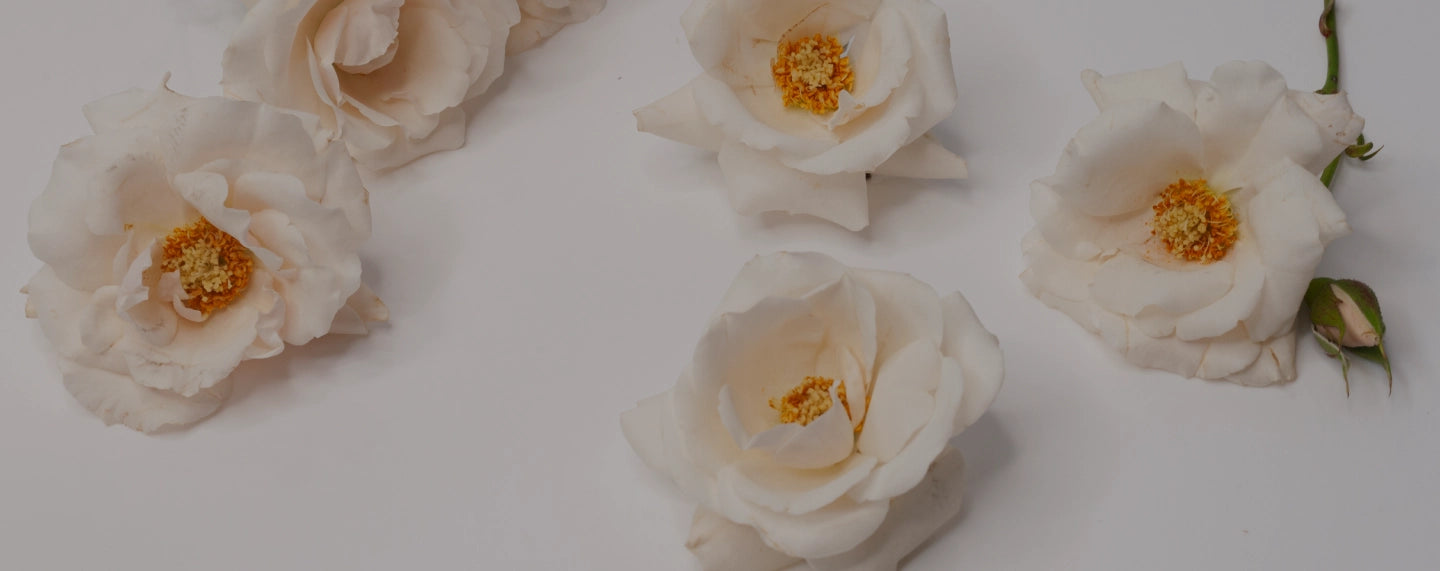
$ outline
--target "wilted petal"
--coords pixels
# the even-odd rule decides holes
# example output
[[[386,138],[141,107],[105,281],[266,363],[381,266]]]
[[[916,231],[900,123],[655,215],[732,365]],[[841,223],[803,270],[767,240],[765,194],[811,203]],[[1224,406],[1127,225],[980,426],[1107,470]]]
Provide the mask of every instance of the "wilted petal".
[[[84,406],[108,424],[120,423],[139,431],[150,432],[168,425],[182,425],[194,423],[214,413],[230,394],[232,385],[227,379],[187,397],[174,392],[143,387],[125,375],[80,365],[70,361],[61,361],[61,370],[65,387]]]

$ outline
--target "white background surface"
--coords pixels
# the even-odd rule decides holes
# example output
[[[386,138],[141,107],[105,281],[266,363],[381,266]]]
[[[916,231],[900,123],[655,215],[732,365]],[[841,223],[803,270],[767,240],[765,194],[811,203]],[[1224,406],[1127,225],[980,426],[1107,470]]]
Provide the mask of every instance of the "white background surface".
[[[58,146],[88,133],[79,106],[122,88],[153,87],[167,70],[177,91],[217,95],[221,51],[242,16],[238,0],[8,2],[0,26],[4,70],[0,146],[0,343],[0,569],[692,569],[695,561],[684,548],[692,504],[632,455],[618,428],[619,412],[672,384],[732,275],[752,255],[783,249],[825,251],[850,264],[910,272],[943,291],[962,289],[1007,351],[1008,379],[991,413],[954,442],[967,457],[967,503],[961,515],[907,563],[905,569],[1440,569],[1440,390],[1435,307],[1440,232],[1437,228],[1437,3],[1421,0],[1342,1],[1343,82],[1384,154],[1365,166],[1347,162],[1336,186],[1355,232],[1329,249],[1320,273],[1367,280],[1386,304],[1397,381],[1389,397],[1379,367],[1357,364],[1347,400],[1337,366],[1302,338],[1298,382],[1281,388],[1250,389],[1134,369],[1064,316],[1029,297],[1017,279],[1030,180],[1051,173],[1067,138],[1096,114],[1078,79],[1083,68],[1115,73],[1182,60],[1197,78],[1230,59],[1267,59],[1300,90],[1320,87],[1326,61],[1315,23],[1321,0],[946,0],[961,104],[935,134],[970,160],[972,179],[960,182],[873,181],[872,227],[859,234],[808,218],[739,218],[728,208],[712,155],[635,131],[631,112],[698,74],[677,21],[686,4],[677,0],[614,0],[599,16],[510,61],[506,75],[474,106],[467,148],[426,159],[373,183],[375,236],[362,252],[368,281],[390,305],[393,322],[365,339],[330,338],[239,369],[236,396],[217,415],[192,429],[149,436],[102,424],[71,399],[18,290],[39,266],[25,244],[26,209],[45,184]]]

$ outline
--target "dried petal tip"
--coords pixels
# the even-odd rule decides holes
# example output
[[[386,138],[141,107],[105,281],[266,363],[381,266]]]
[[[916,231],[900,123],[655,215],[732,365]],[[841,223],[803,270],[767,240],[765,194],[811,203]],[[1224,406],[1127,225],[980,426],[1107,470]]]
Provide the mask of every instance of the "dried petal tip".
[[[1384,346],[1385,326],[1377,296],[1369,286],[1356,280],[1335,280],[1327,278],[1316,278],[1311,283],[1303,301],[1310,315],[1315,336],[1327,355],[1340,359],[1345,372],[1348,395],[1348,362],[1346,352],[1380,364],[1385,368],[1393,391],[1393,375]]]

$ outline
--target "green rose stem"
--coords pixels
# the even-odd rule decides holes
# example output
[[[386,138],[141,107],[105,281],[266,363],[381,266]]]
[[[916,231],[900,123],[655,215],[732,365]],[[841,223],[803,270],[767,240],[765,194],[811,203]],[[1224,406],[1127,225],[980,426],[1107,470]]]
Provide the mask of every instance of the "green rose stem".
[[[1322,94],[1338,94],[1340,89],[1339,82],[1340,58],[1338,32],[1336,21],[1336,0],[1324,0],[1324,7],[1319,23],[1320,33],[1325,37],[1328,63],[1326,81],[1323,87],[1315,93]],[[1335,158],[1323,171],[1320,178],[1322,182],[1328,189],[1331,185],[1342,159],[1347,156],[1364,161],[1371,159],[1381,151],[1374,148],[1374,144],[1366,141],[1362,133],[1357,139],[1356,143],[1348,148]]]
[[[1353,280],[1334,280],[1327,278],[1315,278],[1310,284],[1303,303],[1307,307],[1313,327],[1311,332],[1325,354],[1341,361],[1347,398],[1350,394],[1348,375],[1350,364],[1347,353],[1381,364],[1386,371],[1390,390],[1393,395],[1393,374],[1383,341],[1385,327],[1376,295],[1366,284]],[[1325,37],[1328,63],[1326,81],[1317,94],[1337,94],[1340,90],[1339,80],[1340,58],[1335,0],[1324,0],[1324,7],[1319,23],[1320,32]],[[1330,188],[1342,159],[1347,156],[1363,161],[1373,159],[1380,151],[1361,134],[1354,143],[1343,151],[1321,172],[1321,182]],[[1346,335],[1352,328],[1362,334],[1352,338]]]

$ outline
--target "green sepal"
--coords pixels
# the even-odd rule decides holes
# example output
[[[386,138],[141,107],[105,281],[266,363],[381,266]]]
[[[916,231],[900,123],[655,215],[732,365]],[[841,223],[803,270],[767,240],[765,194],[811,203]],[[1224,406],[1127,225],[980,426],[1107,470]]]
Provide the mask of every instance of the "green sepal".
[[[1346,279],[1334,281],[1333,284],[1351,297],[1376,333],[1383,338],[1386,331],[1378,298],[1372,289],[1364,283],[1355,280]]]
[[[1337,344],[1343,339],[1344,321],[1339,309],[1339,301],[1331,286],[1336,281],[1328,278],[1315,278],[1310,283],[1303,300],[1312,322],[1317,325],[1335,328],[1341,331],[1341,337],[1333,340]]]
[[[1389,389],[1393,394],[1393,375],[1392,368],[1384,347],[1383,339],[1377,346],[1372,347],[1346,348],[1347,351],[1363,359],[1380,364],[1381,364],[1387,373],[1387,381]]]
[[[1347,398],[1350,394],[1350,389],[1348,377],[1348,371],[1350,367],[1349,360],[1340,346],[1326,337],[1317,329],[1312,329],[1312,334],[1327,356],[1337,359],[1342,363],[1342,375],[1344,379]]]

